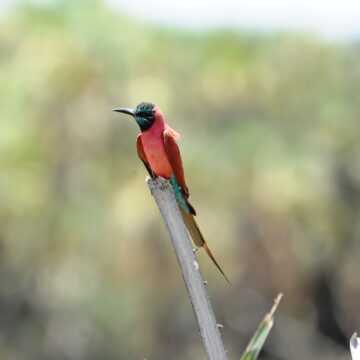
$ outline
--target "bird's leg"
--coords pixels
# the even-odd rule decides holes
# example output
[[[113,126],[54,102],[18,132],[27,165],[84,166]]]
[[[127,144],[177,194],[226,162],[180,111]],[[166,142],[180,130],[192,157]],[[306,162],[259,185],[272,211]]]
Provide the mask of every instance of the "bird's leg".
[[[155,180],[157,177],[154,172],[150,169],[149,174],[152,179]]]
[[[158,176],[158,181],[160,184],[161,191],[162,190],[166,190],[168,187],[169,186],[167,180],[165,178],[159,177]]]

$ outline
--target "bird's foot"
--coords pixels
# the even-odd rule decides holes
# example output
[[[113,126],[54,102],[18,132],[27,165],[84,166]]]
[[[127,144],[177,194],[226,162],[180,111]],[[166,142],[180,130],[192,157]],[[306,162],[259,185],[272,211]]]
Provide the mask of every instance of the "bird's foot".
[[[165,190],[169,187],[168,180],[164,178],[160,177],[157,177],[157,179],[160,189],[164,191]]]

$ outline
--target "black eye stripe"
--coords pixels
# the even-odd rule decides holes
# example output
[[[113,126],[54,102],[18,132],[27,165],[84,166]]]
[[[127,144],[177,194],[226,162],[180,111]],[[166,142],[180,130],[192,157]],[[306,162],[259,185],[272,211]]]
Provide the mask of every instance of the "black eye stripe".
[[[136,114],[137,117],[146,119],[150,119],[154,118],[154,113],[152,112],[140,112]]]

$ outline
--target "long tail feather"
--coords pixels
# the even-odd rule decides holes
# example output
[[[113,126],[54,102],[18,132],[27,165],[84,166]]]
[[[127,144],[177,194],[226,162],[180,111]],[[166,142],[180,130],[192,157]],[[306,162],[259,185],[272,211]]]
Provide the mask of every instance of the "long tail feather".
[[[185,211],[180,205],[179,208],[185,224],[188,230],[188,231],[194,242],[198,247],[203,247],[207,254],[221,273],[229,284],[231,283],[215,259],[210,250],[192,214],[185,212]]]

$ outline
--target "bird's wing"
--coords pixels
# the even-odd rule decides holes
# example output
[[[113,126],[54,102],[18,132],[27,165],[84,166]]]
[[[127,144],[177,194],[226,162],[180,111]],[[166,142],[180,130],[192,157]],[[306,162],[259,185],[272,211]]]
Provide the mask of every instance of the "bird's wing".
[[[164,142],[168,157],[170,163],[176,179],[181,188],[184,195],[184,199],[187,205],[188,211],[184,210],[184,208],[179,204],[179,208],[185,224],[193,240],[198,247],[203,247],[208,255],[219,270],[228,282],[229,281],[225,274],[215,259],[210,250],[193,216],[196,215],[195,209],[191,205],[188,200],[189,192],[185,182],[184,172],[180,152],[173,134],[169,129],[166,129],[163,134]]]
[[[137,137],[136,143],[136,147],[139,158],[141,159],[149,174],[152,178],[156,177],[151,168],[144,150],[143,145],[141,138],[141,134],[140,133]]]
[[[168,128],[163,133],[164,142],[168,157],[170,163],[176,179],[179,184],[180,185],[185,196],[187,199],[189,196],[189,191],[186,185],[182,161],[179,149],[175,139],[172,133]]]

